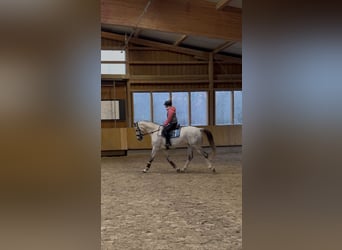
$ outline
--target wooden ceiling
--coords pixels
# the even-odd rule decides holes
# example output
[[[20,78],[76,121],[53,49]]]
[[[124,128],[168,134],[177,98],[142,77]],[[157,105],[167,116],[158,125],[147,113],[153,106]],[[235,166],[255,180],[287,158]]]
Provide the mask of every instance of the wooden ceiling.
[[[242,57],[241,49],[242,31],[241,8],[242,0],[101,0],[101,21],[102,35],[107,37],[112,35],[126,42],[142,43],[151,42],[156,43],[177,49],[184,49],[197,50],[201,52],[219,54],[238,58]]]

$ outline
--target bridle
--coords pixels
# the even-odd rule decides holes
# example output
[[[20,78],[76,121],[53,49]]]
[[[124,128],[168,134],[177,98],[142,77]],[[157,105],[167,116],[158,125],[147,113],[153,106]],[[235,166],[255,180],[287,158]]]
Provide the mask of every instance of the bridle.
[[[136,135],[138,140],[141,141],[145,135],[153,134],[154,133],[160,130],[160,125],[158,129],[150,132],[145,133],[144,134],[141,130],[139,126],[139,122],[138,122],[134,123],[134,124],[136,128]]]
[[[139,126],[138,122],[134,123],[134,124],[136,128],[136,136],[139,141],[141,141],[142,140],[144,135],[141,130]]]

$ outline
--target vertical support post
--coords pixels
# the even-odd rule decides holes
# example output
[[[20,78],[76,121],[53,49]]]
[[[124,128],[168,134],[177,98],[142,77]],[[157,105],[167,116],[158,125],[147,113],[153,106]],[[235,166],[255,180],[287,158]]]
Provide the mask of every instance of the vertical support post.
[[[208,91],[209,95],[209,105],[208,109],[209,115],[209,120],[208,125],[214,125],[214,53],[210,53],[209,56],[208,71],[209,83],[209,87]]]
[[[126,101],[127,99],[127,108],[126,112],[127,122],[126,126],[129,127],[133,124],[132,117],[133,117],[132,110],[132,95],[131,91],[130,74],[130,66],[129,51],[130,46],[128,45],[126,48],[125,53],[126,59],[125,57],[126,63],[126,79],[128,79],[126,85],[127,83]]]
[[[113,83],[113,96],[114,97],[110,98],[114,100],[117,99],[116,92],[116,82],[114,78]],[[115,109],[113,109],[114,115],[114,128],[118,127],[116,125],[116,120],[117,122],[116,116]]]

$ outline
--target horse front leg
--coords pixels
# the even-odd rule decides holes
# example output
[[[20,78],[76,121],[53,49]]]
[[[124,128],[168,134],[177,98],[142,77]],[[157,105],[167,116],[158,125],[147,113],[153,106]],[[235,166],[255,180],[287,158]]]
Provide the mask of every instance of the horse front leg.
[[[154,159],[154,158],[151,157],[149,161],[148,161],[146,166],[143,170],[143,173],[145,173],[149,170],[152,163]]]
[[[146,167],[143,169],[143,173],[145,173],[149,170],[152,163],[155,157],[157,150],[158,149],[154,146],[153,146],[150,159],[149,160],[147,163]]]

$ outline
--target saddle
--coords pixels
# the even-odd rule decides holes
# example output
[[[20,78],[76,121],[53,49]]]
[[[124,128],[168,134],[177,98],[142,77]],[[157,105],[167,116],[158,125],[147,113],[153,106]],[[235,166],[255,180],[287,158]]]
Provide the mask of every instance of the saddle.
[[[169,132],[170,136],[170,138],[175,138],[180,136],[181,128],[180,124],[177,124],[177,125],[176,129],[172,130]]]
[[[181,124],[177,124],[177,125],[176,129],[174,129],[169,132],[170,136],[170,138],[175,138],[180,136],[181,128],[183,128],[179,125]],[[161,135],[161,131],[162,133],[161,129],[158,133],[158,135]]]

